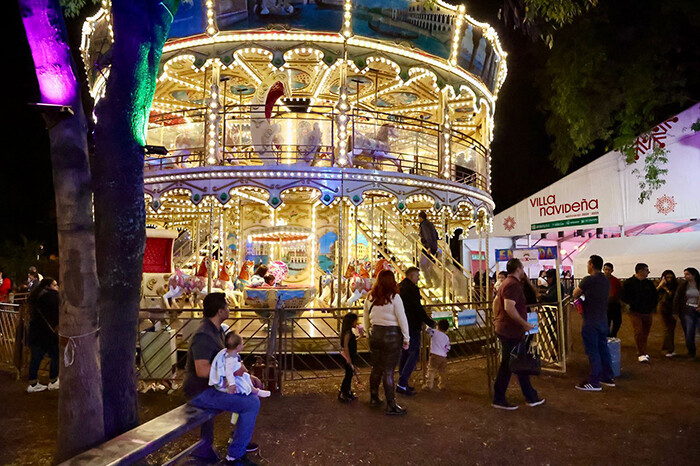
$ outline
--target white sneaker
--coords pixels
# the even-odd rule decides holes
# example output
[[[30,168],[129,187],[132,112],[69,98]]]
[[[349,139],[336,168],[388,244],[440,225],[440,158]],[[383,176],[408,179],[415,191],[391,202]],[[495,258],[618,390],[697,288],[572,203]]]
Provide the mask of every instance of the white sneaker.
[[[266,398],[271,396],[271,392],[267,390],[265,390],[259,389],[257,395],[260,398]]]
[[[649,363],[650,357],[649,359],[649,355],[642,355],[638,356],[638,361],[641,363]]]
[[[668,358],[672,358],[678,355],[676,354],[678,353],[673,352],[669,353],[668,353],[664,355]]]
[[[52,382],[48,384],[48,390],[59,390],[59,381],[58,379],[54,382]]]
[[[48,386],[41,384],[37,382],[37,383],[33,385],[29,385],[26,390],[28,394],[29,393],[41,392],[42,391],[47,390]]]

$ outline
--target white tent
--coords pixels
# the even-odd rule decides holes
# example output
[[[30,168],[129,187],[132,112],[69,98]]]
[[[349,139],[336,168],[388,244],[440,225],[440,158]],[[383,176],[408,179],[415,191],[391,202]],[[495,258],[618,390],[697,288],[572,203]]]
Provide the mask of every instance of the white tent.
[[[690,232],[659,235],[648,235],[590,240],[586,246],[574,259],[574,276],[583,277],[587,274],[587,262],[589,257],[594,254],[601,256],[605,262],[611,262],[614,266],[616,276],[624,278],[634,275],[634,268],[636,264],[642,262],[648,264],[651,272],[651,276],[658,277],[666,269],[673,270],[677,276],[681,276],[684,269],[690,267],[700,268],[700,232]]]

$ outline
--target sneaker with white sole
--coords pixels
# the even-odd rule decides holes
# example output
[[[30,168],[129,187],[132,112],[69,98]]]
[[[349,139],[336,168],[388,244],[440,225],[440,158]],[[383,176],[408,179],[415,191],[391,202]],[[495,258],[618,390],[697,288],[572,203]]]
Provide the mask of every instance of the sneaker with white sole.
[[[57,380],[48,384],[48,390],[59,390],[59,381],[57,378]]]
[[[601,379],[600,384],[606,386],[611,387],[615,387],[616,385],[614,379],[610,378],[612,379],[602,380]]]
[[[639,356],[638,357],[638,362],[643,363],[649,363],[650,361],[649,355],[641,355]]]
[[[257,396],[260,398],[266,398],[271,396],[271,392],[267,390],[258,389]]]
[[[27,393],[32,393],[39,392],[47,390],[47,386],[37,382],[37,383],[28,386],[26,390]]]
[[[673,352],[669,352],[671,353],[667,353],[666,352],[665,357],[670,358],[676,357],[677,355],[677,353]]]
[[[533,402],[527,402],[527,405],[530,407],[535,407],[541,405],[545,403],[545,399],[539,399]]]
[[[501,403],[495,403],[495,402],[491,404],[493,408],[505,410],[517,410],[519,406],[515,405],[512,405],[507,402]]]
[[[588,382],[582,382],[574,387],[576,388],[576,389],[584,391],[596,391],[594,392],[602,391],[602,389],[599,385],[595,385]]]

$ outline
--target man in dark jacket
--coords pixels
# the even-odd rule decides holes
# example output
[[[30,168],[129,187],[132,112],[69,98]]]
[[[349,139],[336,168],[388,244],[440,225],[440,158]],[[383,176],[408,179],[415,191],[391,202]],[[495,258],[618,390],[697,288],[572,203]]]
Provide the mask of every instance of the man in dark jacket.
[[[397,387],[397,392],[402,394],[409,395],[413,394],[414,388],[408,385],[410,377],[416,366],[419,357],[422,325],[424,323],[434,329],[435,323],[427,314],[421,302],[420,290],[417,285],[420,278],[420,270],[416,267],[409,267],[406,271],[406,278],[400,282],[399,289],[408,323],[409,329],[410,340],[408,349],[403,349],[401,357],[399,367],[400,378]]]
[[[425,211],[420,211],[419,216],[420,221],[419,228],[419,232],[422,245],[427,250],[434,256],[437,252],[438,248],[438,234],[434,224],[427,219],[427,215]]]
[[[653,283],[647,278],[650,272],[647,264],[639,263],[635,267],[635,274],[623,283],[621,299],[629,306],[630,310],[629,314],[634,328],[634,337],[638,352],[638,361],[641,363],[649,363],[649,357],[647,353],[647,342],[652,323],[652,314],[656,307],[658,298],[657,291]]]

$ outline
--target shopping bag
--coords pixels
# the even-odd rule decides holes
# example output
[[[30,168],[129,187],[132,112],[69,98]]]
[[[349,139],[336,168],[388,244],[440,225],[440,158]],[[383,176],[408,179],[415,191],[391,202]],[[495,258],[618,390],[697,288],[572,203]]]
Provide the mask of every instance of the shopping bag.
[[[509,365],[510,371],[513,373],[523,375],[539,375],[541,372],[541,358],[536,344],[533,344],[532,340],[529,336],[525,336],[513,349],[510,354]]]

